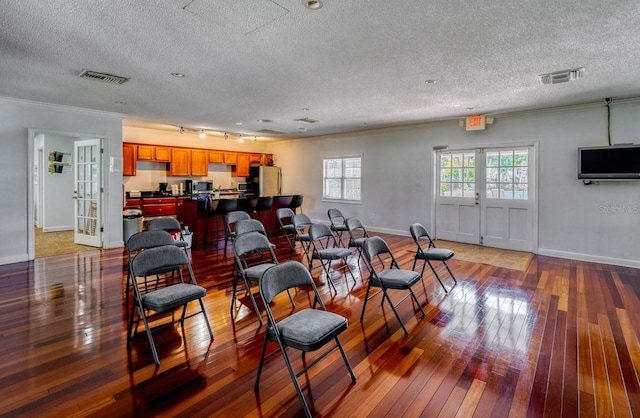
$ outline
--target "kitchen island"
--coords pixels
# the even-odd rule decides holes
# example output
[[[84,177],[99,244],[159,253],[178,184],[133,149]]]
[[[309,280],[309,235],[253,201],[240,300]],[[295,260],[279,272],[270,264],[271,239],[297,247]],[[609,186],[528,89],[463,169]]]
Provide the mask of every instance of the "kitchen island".
[[[205,235],[208,235],[208,241],[213,242],[224,238],[224,215],[220,215],[208,213],[206,206],[206,198],[202,196],[194,196],[184,199],[184,204],[181,222],[194,232],[194,236],[192,241],[193,245],[204,243]],[[277,209],[284,207],[289,207],[294,195],[285,195],[273,196],[273,204],[271,208],[259,214],[253,210],[258,197],[247,195],[229,195],[221,194],[219,199],[212,199],[213,206],[216,206],[218,200],[232,199],[237,199],[237,210],[241,210],[247,212],[253,218],[261,220],[270,236],[277,234],[279,229],[279,225],[276,215]],[[205,228],[208,223],[209,227],[209,233],[205,234]],[[216,237],[216,228],[219,234]]]

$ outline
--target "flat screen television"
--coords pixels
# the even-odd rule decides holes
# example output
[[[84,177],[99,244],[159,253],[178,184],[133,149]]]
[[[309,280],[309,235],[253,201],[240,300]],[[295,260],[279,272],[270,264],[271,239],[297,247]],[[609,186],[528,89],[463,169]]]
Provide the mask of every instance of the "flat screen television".
[[[640,180],[640,144],[632,145],[620,145],[597,147],[588,147],[578,148],[578,178],[588,180],[630,180],[628,179]]]

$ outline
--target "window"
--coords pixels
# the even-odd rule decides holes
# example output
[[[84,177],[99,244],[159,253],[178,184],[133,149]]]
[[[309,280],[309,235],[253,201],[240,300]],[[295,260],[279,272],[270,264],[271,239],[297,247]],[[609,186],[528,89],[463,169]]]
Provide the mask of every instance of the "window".
[[[444,152],[440,154],[440,196],[463,197],[475,197],[475,152]]]
[[[323,159],[323,198],[335,200],[361,201],[361,176],[362,172],[361,168],[362,160],[362,156],[355,157],[327,158]]]
[[[492,199],[528,200],[528,149],[522,150],[487,151],[486,155],[486,197]]]

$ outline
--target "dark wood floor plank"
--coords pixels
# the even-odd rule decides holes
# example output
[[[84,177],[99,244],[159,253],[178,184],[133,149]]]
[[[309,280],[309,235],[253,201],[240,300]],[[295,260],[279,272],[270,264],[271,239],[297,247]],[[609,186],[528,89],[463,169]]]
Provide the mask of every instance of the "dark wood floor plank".
[[[349,261],[357,281],[335,272],[329,278],[318,268],[312,274],[327,308],[349,319],[349,328],[340,337],[358,380],[352,384],[339,352],[335,351],[299,379],[314,416],[410,416],[516,416],[640,416],[640,269],[539,256],[533,258],[525,271],[453,259],[450,264],[459,283],[446,279],[447,294],[429,271],[415,289],[427,315],[423,318],[409,301],[398,306],[409,333],[406,337],[388,306],[380,307],[380,296],[370,300],[363,323],[359,321],[368,276],[355,252]],[[229,314],[232,279],[232,250],[218,243],[189,250],[198,281],[208,292],[204,302],[216,337],[212,344],[199,316],[156,336],[162,365],[155,369],[145,334],[136,337],[130,351],[126,350],[126,328],[129,309],[123,295],[126,278],[126,254],[121,250],[92,251],[0,267],[0,416],[126,417],[145,416],[205,417],[228,416],[298,417],[303,411],[280,355],[266,361],[258,396],[253,391],[264,326],[260,326],[247,298],[240,298],[236,317]],[[388,241],[403,268],[411,268],[415,245],[410,237],[379,234]],[[291,305],[283,294],[271,306],[278,315],[287,314]],[[277,256],[283,261],[290,257],[284,240],[278,240]],[[304,292],[295,292],[296,304],[309,303]],[[297,367],[301,365],[300,354],[293,349],[290,356]],[[299,250],[293,259],[305,261]]]

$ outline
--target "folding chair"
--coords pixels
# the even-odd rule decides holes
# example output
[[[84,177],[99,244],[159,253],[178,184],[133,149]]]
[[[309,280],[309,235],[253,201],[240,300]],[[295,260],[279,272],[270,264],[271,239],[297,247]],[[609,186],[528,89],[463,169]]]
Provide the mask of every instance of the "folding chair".
[[[295,242],[300,242],[302,249],[310,266],[311,262],[309,251],[311,245],[311,239],[309,235],[308,230],[312,224],[311,219],[306,215],[301,213],[299,214],[295,214],[292,219],[292,222],[294,226],[295,238]],[[291,257],[293,254],[294,248],[292,248]]]
[[[396,260],[386,242],[381,237],[372,237],[366,239],[363,244],[363,257],[370,273],[368,284],[360,320],[362,322],[368,300],[376,296],[379,292],[369,296],[370,291],[373,286],[381,289],[383,299],[382,303],[387,300],[400,324],[405,334],[409,334],[396,308],[402,302],[409,297],[413,299],[424,317],[425,313],[414,293],[412,289],[413,285],[420,281],[421,277],[417,272],[410,270],[406,270],[400,269]],[[398,290],[408,290],[408,294],[395,304],[391,300],[388,294],[389,289]],[[374,264],[374,257],[379,257],[384,261],[390,262],[388,268],[384,268],[384,262]]]
[[[174,237],[178,236],[174,240],[175,245],[186,250],[188,244],[185,240],[182,232],[182,228],[178,220],[174,218],[170,217],[160,217],[158,218],[154,218],[148,221],[146,226],[146,230],[163,230],[168,232]]]
[[[335,242],[335,246],[344,246],[342,240],[342,234],[348,230],[348,229],[345,223],[346,219],[342,214],[341,211],[335,208],[328,209],[328,215],[330,222],[330,230],[336,233],[337,240]]]
[[[359,218],[355,217],[352,217],[345,220],[345,225],[346,225],[349,238],[348,248],[356,248],[358,252],[358,262],[362,257],[362,246],[365,239],[370,237],[369,236],[364,226]]]
[[[327,311],[320,297],[310,274],[302,264],[296,261],[288,261],[269,268],[264,273],[259,282],[259,287],[268,318],[254,390],[258,393],[262,369],[265,360],[280,352],[287,368],[307,418],[312,416],[297,378],[329,354],[337,347],[340,351],[344,362],[352,381],[356,382],[356,378],[339,339],[339,334],[346,330],[348,325],[347,319],[339,315]],[[269,304],[283,291],[303,286],[313,294],[313,303],[309,308],[299,309],[289,314],[284,318],[276,318]],[[296,349],[302,351],[303,368],[296,373],[287,352],[287,348]],[[306,353],[318,350],[333,340],[335,345],[321,354],[309,364],[306,363]],[[277,342],[279,348],[267,354],[266,349],[269,340]]]
[[[251,289],[251,284],[257,284],[263,272],[268,268],[278,263],[272,246],[265,235],[255,231],[239,234],[235,239],[233,243],[235,261],[238,271],[234,278],[230,312],[233,318],[233,314],[238,288],[238,283],[241,279],[244,284],[246,293],[250,299],[254,310],[261,324],[262,318],[253,293]],[[264,253],[268,253],[269,257],[266,261],[262,258]]]
[[[213,340],[214,336],[206,313],[202,299],[206,294],[206,289],[197,285],[194,274],[185,251],[173,245],[164,246],[147,249],[137,254],[131,262],[132,279],[135,295],[128,330],[127,347],[129,348],[136,329],[141,320],[144,324],[145,329],[151,348],[156,368],[160,363],[152,333],[160,328],[170,326],[179,322],[184,331],[184,319],[202,313],[211,339]],[[169,273],[178,272],[179,282],[174,284],[166,280],[158,282],[158,286],[146,292],[141,291],[137,278],[155,274]],[[171,322],[152,328],[149,321],[156,314],[160,314],[174,310],[182,306],[182,312],[179,320],[172,319]],[[187,316],[186,313],[187,305],[194,301],[198,301],[201,310]],[[183,267],[188,269],[189,282],[185,281],[183,274]],[[133,318],[137,311],[137,319]],[[152,316],[150,312],[156,312]]]
[[[441,261],[456,285],[457,281],[446,263],[446,261],[450,259],[454,256],[454,252],[451,250],[443,248],[437,248],[430,237],[423,225],[419,223],[410,224],[410,232],[417,247],[417,248],[412,269],[414,271],[418,260],[424,260],[420,274],[422,277],[426,265],[428,264],[435,276],[446,293],[448,292],[441,279],[431,262],[432,261]],[[421,239],[425,239],[429,241],[428,246],[421,246],[420,241]],[[438,271],[442,272],[443,268]]]
[[[349,272],[354,282],[356,281],[348,263],[348,257],[351,256],[351,252],[348,248],[338,247],[335,243],[336,239],[331,230],[327,225],[318,223],[310,225],[309,234],[311,242],[311,246],[310,251],[312,252],[309,264],[309,272],[311,272],[313,265],[313,260],[316,259],[320,260],[322,266],[327,276],[327,280],[336,292],[337,291],[330,277],[330,268],[332,261],[343,260],[344,264],[342,268],[346,268]],[[334,245],[330,246],[332,240]]]
[[[167,231],[161,230],[154,230],[150,231],[142,231],[134,234],[128,239],[126,244],[128,269],[127,274],[127,280],[125,294],[124,294],[128,301],[129,290],[132,284],[132,276],[131,263],[134,257],[140,252],[147,249],[167,245],[175,245],[175,242],[173,238]],[[146,291],[147,283],[145,279],[145,289]],[[149,274],[154,276],[154,273]]]
[[[278,220],[280,230],[284,236],[291,250],[290,259],[292,257],[295,246],[296,231],[295,231],[293,223],[293,218],[295,214],[292,209],[287,207],[283,207],[276,210],[276,217]]]

